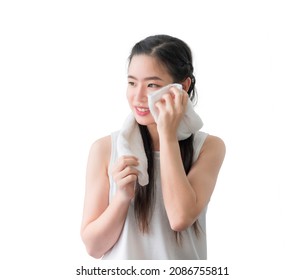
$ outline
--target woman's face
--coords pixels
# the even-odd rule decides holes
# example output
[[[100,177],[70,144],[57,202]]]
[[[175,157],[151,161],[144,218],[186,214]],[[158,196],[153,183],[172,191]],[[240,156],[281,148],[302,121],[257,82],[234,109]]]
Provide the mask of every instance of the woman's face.
[[[172,78],[164,67],[154,58],[150,56],[146,55],[134,55],[129,65],[128,72],[128,79],[127,98],[131,109],[138,123],[142,125],[147,125],[155,123],[154,119],[148,108],[148,94],[168,84],[173,83],[173,79]]]

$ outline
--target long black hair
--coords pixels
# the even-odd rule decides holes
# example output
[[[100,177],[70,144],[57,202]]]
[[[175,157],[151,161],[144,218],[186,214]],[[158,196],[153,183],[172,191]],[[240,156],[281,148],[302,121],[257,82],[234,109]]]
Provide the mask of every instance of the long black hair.
[[[189,99],[195,104],[197,100],[197,96],[195,86],[195,78],[193,74],[194,68],[193,69],[192,52],[188,45],[183,41],[177,38],[167,35],[153,35],[155,36],[150,36],[136,43],[132,49],[129,58],[129,65],[134,55],[148,55],[154,58],[165,67],[175,83],[180,83],[189,78],[191,79],[191,84],[188,90]],[[139,127],[143,141],[146,154],[148,161],[149,184],[144,187],[137,186],[135,193],[134,206],[135,216],[138,222],[139,227],[142,232],[148,232],[149,228],[149,223],[152,213],[155,199],[154,176],[153,151],[153,143],[147,127],[139,124]],[[182,159],[186,175],[190,170],[193,159],[193,134],[189,138],[179,141],[179,145]],[[197,222],[192,225],[197,236],[199,232],[199,226]],[[177,240],[179,240],[181,236],[180,234],[176,233]]]

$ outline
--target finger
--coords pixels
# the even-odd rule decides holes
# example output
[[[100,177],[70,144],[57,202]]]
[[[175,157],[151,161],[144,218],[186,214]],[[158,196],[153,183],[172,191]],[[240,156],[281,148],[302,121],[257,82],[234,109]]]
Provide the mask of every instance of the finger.
[[[137,178],[137,175],[131,174],[127,176],[122,179],[119,183],[120,186],[123,186],[133,182],[136,182]]]
[[[182,103],[183,99],[183,92],[180,90],[175,88],[173,92],[175,98],[174,99],[174,104],[176,107],[180,107],[181,106],[183,102]]]
[[[188,102],[189,96],[187,92],[183,91],[183,95],[182,104],[186,106]]]
[[[165,94],[164,94],[162,98],[164,101],[166,109],[171,111],[173,109],[174,105],[174,100],[172,99],[174,99],[172,95],[169,93]]]
[[[132,155],[124,155],[120,157],[119,160],[138,160],[138,158]]]
[[[160,111],[164,110],[165,106],[165,101],[162,99],[158,100],[160,101],[155,102],[154,107],[155,105],[155,108],[159,111],[157,112],[162,112]]]
[[[177,104],[179,103],[184,104],[185,102],[185,97],[189,96],[188,95],[188,94],[185,90],[176,88],[177,87],[172,87],[172,92],[174,95],[174,99],[177,103]]]
[[[180,89],[176,87],[171,87],[170,90],[170,92],[174,94],[174,95],[181,94],[183,90]]]
[[[113,178],[116,183],[121,183],[124,179],[125,178],[131,175],[133,175],[137,177],[139,173],[137,169],[133,167],[127,166],[126,168],[121,171],[117,171],[112,173]]]
[[[138,158],[137,158],[133,156],[124,156],[120,157],[113,168],[113,171],[121,171],[128,166],[135,166],[139,165],[139,163]]]
[[[175,105],[177,105],[181,104],[183,107],[184,108],[186,107],[189,97],[188,93],[184,90],[180,90],[175,88],[174,90],[175,98]]]
[[[133,167],[129,166],[128,166],[120,172],[121,179],[122,178],[124,178],[128,176],[133,174],[134,175],[138,176],[138,172],[139,173],[137,169]]]
[[[188,98],[188,94],[187,92],[183,90],[182,92],[181,90],[180,99],[180,103],[184,108],[187,104]]]
[[[132,165],[138,165],[139,161],[137,157],[129,155],[124,155],[119,158],[119,163],[125,166]]]

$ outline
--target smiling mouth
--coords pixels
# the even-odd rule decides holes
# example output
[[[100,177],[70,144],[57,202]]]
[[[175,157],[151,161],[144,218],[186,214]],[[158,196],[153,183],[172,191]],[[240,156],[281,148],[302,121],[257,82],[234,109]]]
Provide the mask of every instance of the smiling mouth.
[[[138,110],[140,112],[145,113],[143,112],[148,112],[149,110],[149,108],[137,107],[136,106],[136,110]]]
[[[150,112],[149,108],[143,107],[135,107],[135,108],[137,115],[141,116],[145,116],[149,114]]]

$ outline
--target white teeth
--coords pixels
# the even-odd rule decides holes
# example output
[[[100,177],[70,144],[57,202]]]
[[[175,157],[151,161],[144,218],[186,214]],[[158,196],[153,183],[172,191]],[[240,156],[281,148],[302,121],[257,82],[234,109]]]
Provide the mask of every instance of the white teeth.
[[[137,110],[141,112],[146,112],[150,110],[148,109],[142,108],[138,108],[137,106]]]

